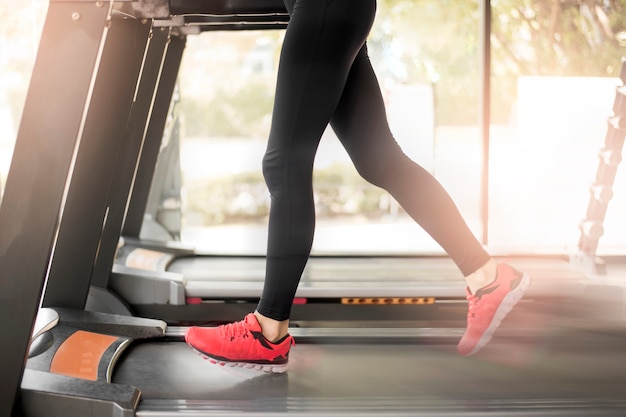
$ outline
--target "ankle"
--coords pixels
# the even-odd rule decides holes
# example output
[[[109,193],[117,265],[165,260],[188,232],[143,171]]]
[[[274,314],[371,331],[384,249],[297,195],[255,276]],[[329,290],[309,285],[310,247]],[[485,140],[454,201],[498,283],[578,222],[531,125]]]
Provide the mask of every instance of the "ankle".
[[[494,259],[490,259],[487,263],[471,274],[465,277],[466,282],[469,289],[473,295],[477,290],[486,286],[493,282],[496,278],[497,268],[497,263]]]
[[[276,342],[280,340],[285,337],[288,333],[289,320],[282,321],[278,321],[265,316],[256,311],[255,310],[254,314],[261,327],[262,332],[264,337],[271,342]]]

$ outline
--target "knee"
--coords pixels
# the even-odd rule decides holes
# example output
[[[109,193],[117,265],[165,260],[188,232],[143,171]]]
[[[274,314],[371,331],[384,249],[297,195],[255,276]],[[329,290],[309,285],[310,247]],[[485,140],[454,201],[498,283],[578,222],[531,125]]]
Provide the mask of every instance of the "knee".
[[[289,188],[291,193],[296,193],[300,189],[305,189],[310,188],[312,181],[312,162],[308,156],[292,150],[292,152],[276,152],[268,151],[264,156],[262,162],[262,173],[268,189],[273,196],[277,195],[280,191]]]
[[[373,146],[369,147],[364,147],[358,152],[352,154],[352,161],[357,171],[362,178],[373,185],[386,189],[391,177],[393,176],[398,164],[402,164],[402,159],[395,148],[379,146]]]
[[[367,162],[355,163],[355,167],[360,176],[365,180],[370,183],[381,188],[386,188],[389,172],[391,168],[383,161],[373,161],[371,160]]]
[[[281,167],[278,156],[271,153],[267,152],[264,156],[262,160],[262,171],[265,182],[269,190],[272,194],[276,192],[280,188],[281,178]]]

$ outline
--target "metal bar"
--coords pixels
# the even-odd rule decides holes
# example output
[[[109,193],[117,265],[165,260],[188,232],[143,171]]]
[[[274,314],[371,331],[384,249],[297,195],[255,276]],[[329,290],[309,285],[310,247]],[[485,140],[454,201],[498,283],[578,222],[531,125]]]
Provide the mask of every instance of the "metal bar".
[[[122,233],[124,236],[139,237],[153,177],[171,101],[175,87],[179,69],[186,43],[186,37],[172,36],[165,59],[154,104],[140,157],[136,171],[129,203],[127,209]]]
[[[111,188],[119,157],[147,41],[150,27],[146,21],[115,17],[108,22],[108,35],[103,48],[102,59],[95,78],[92,100],[86,108],[84,127],[74,169],[71,175],[67,198],[59,229],[57,247],[52,259],[48,282],[43,301],[45,307],[84,308],[90,283],[90,278],[99,249],[101,235],[109,219],[110,208],[108,199],[109,193],[118,192]],[[70,88],[66,81],[65,88]]]
[[[186,0],[170,0],[170,7],[173,15],[199,14],[217,14],[221,15],[234,14],[266,14],[270,13],[277,14],[288,14],[282,0],[249,0],[227,1]]]
[[[49,0],[50,3],[55,3],[59,2],[68,3],[90,3],[99,7],[104,4],[115,6],[116,13],[126,14],[127,17],[136,18],[144,18],[148,19],[159,18],[166,18],[170,17],[170,8],[169,6],[170,0]]]
[[[107,204],[109,208],[108,218],[102,233],[99,250],[92,274],[92,284],[103,288],[107,288],[110,275],[120,234],[138,159],[145,139],[148,122],[153,108],[158,84],[170,37],[170,28],[157,28],[152,30],[143,61],[140,79],[137,85],[137,89],[119,154],[117,166],[113,174],[113,178]]]
[[[463,335],[464,329],[460,328],[378,328],[371,327],[355,328],[340,327],[318,328],[301,328],[295,327],[289,329],[290,334],[300,342],[321,341],[328,343],[332,341],[349,341],[353,343],[356,341],[361,342],[365,340],[372,342],[391,341],[398,344],[401,340],[410,341],[432,339],[450,339],[456,341]],[[180,338],[184,337],[186,327],[169,326],[166,330],[166,336]],[[516,335],[521,336],[521,334],[516,333]]]
[[[595,399],[582,398],[578,400],[555,398],[535,398],[527,400],[502,400],[490,402],[486,401],[480,402],[473,409],[466,404],[457,405],[448,399],[426,401],[412,398],[387,398],[365,397],[354,399],[344,398],[313,399],[306,397],[291,397],[287,399],[276,399],[275,411],[266,411],[273,406],[268,405],[268,400],[202,400],[186,401],[181,399],[171,400],[155,400],[149,399],[142,401],[136,412],[136,417],[178,417],[182,413],[189,417],[230,417],[234,415],[241,415],[253,408],[255,417],[282,417],[286,415],[293,417],[428,417],[435,415],[439,417],[482,417],[486,415],[494,417],[586,417],[590,415],[601,417],[622,417],[626,406],[626,402],[617,400],[601,403]],[[263,406],[267,410],[257,411]]]
[[[0,213],[0,316],[6,318],[4,331],[0,335],[0,374],[3,378],[3,388],[0,392],[0,416],[10,416],[23,373],[23,367],[43,288],[58,231],[58,222],[66,196],[67,178],[72,167],[84,120],[83,109],[89,104],[93,91],[95,74],[107,35],[108,7],[97,7],[92,3],[50,3],[19,129]]]
[[[481,183],[481,212],[482,234],[481,238],[483,244],[488,244],[489,230],[489,183],[490,137],[491,101],[490,97],[491,91],[491,44],[490,40],[491,30],[491,4],[490,0],[482,0],[480,3],[480,40],[479,44],[480,56],[480,84],[481,88],[479,94],[479,128],[482,141],[482,160]]]

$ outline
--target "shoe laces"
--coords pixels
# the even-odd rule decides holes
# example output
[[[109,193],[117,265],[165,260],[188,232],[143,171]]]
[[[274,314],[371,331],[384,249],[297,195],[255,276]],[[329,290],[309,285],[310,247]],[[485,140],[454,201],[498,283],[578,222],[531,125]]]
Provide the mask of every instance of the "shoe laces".
[[[221,326],[219,328],[220,333],[223,337],[228,338],[232,341],[238,338],[246,338],[250,336],[250,331],[249,324],[246,319]]]
[[[468,301],[468,309],[467,318],[468,322],[475,318],[476,316],[476,309],[477,305],[479,302],[480,298],[473,294],[468,293],[466,297]]]

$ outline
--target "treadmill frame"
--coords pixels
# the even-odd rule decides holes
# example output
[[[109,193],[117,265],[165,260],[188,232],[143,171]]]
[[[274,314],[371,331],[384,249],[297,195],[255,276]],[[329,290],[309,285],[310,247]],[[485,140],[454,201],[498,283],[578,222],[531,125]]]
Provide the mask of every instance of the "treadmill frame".
[[[137,163],[151,164],[150,146],[143,147],[145,138],[158,147],[186,34],[207,30],[285,28],[288,17],[281,0],[225,2],[149,1],[51,0],[49,5],[0,210],[0,268],[2,300],[0,314],[7,319],[1,342],[0,373],[5,379],[4,389],[0,391],[0,416],[19,413],[18,398],[34,324],[40,304],[83,310],[93,275],[95,284],[106,285],[103,271],[110,271],[130,192],[133,187]],[[190,18],[173,15],[178,10],[198,13],[193,25],[188,25]],[[158,62],[162,64],[148,68],[146,64]],[[136,200],[134,208],[146,203]]]

